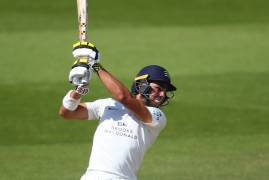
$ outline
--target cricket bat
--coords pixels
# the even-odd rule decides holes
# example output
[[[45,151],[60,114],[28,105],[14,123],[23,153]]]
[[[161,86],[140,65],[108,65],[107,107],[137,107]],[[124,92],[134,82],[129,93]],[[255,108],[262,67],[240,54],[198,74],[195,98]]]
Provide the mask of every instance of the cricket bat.
[[[87,5],[87,0],[77,0],[77,4],[78,20],[79,39],[80,42],[86,42],[88,41],[87,32],[87,27],[88,21],[87,23],[88,18]],[[85,77],[81,79],[82,86],[83,85],[88,83],[88,78],[90,77],[85,76]],[[88,63],[88,57],[81,57],[80,56],[79,61]]]
[[[79,38],[80,42],[85,41],[87,41],[88,40],[87,35],[88,14],[87,9],[87,0],[77,0],[77,4],[78,18],[78,22]]]

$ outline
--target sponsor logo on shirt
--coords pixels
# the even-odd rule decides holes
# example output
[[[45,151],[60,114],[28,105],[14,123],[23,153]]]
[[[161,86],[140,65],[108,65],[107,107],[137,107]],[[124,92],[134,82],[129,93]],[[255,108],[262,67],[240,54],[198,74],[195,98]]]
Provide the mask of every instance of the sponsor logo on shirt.
[[[135,135],[132,129],[124,128],[126,127],[111,126],[111,128],[109,129],[105,129],[105,131],[103,132],[111,134],[118,136],[126,137],[127,138],[136,139],[138,138],[137,135]]]
[[[123,126],[127,127],[127,123],[126,122],[118,121],[117,124],[117,126]]]

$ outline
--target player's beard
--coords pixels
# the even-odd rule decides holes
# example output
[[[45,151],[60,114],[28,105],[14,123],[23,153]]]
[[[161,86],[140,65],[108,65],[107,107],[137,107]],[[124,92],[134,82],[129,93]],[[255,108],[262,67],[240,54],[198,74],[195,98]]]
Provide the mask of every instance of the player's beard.
[[[165,96],[158,96],[156,97],[149,97],[148,102],[149,106],[158,107],[160,107],[164,101],[165,100]]]
[[[166,97],[162,96],[152,97],[152,95],[149,95],[149,97],[142,96],[141,94],[137,94],[136,97],[137,99],[142,100],[145,104],[145,105],[153,107],[160,107],[163,103],[165,101]]]

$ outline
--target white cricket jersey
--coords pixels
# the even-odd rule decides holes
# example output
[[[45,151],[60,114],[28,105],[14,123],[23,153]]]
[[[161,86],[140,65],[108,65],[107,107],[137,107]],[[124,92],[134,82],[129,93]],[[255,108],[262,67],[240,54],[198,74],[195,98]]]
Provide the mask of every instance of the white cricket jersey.
[[[153,119],[152,123],[144,123],[137,118],[133,113],[126,108],[119,102],[111,98],[108,98],[86,103],[89,115],[89,119],[100,119],[99,124],[94,135],[92,150],[87,171],[101,171],[111,173],[127,179],[136,179],[136,175],[142,161],[145,153],[150,146],[154,141],[166,124],[166,118],[164,114],[160,109],[153,107],[147,107],[151,114]]]

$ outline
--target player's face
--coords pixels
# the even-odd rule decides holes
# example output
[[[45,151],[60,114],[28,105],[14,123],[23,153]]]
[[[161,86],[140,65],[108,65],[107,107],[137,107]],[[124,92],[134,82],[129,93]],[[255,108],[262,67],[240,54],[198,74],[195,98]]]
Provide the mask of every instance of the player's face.
[[[150,97],[149,95],[150,105],[157,107],[163,102],[166,97],[166,89],[162,86],[156,83],[152,82],[150,84],[151,90]]]

